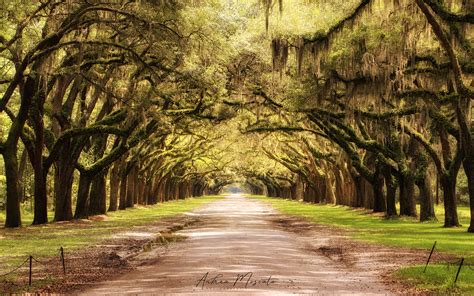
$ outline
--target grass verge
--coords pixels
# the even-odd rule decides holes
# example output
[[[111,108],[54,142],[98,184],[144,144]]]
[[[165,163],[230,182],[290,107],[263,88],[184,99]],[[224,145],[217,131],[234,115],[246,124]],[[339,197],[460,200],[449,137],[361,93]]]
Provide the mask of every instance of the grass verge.
[[[204,196],[206,197],[192,198],[184,200],[166,202],[151,206],[131,208],[123,211],[109,212],[104,221],[98,221],[84,220],[61,223],[53,223],[35,226],[29,226],[16,229],[0,229],[0,274],[4,273],[12,267],[17,265],[25,260],[30,254],[36,257],[46,257],[58,255],[58,249],[62,246],[68,251],[92,245],[102,240],[109,238],[118,232],[135,227],[142,226],[158,220],[162,218],[181,214],[218,199],[222,198],[222,196]],[[26,217],[24,224],[28,223],[28,217]]]
[[[418,266],[406,267],[398,270],[395,274],[395,276],[410,284],[422,289],[426,289],[434,292],[438,295],[474,295],[474,271],[466,266],[461,269],[457,282],[453,283],[459,266],[455,265],[446,266],[448,265],[433,264],[435,265],[429,265],[424,273],[424,266]]]
[[[428,255],[433,243],[437,241],[436,251],[449,253],[465,258],[466,264],[474,264],[474,234],[466,232],[469,224],[469,207],[458,207],[460,222],[464,226],[457,228],[443,228],[444,214],[443,206],[436,206],[436,213],[438,220],[420,223],[414,218],[405,217],[393,219],[386,219],[379,214],[374,214],[368,209],[356,209],[345,206],[310,204],[296,201],[258,196],[251,197],[270,203],[275,208],[285,214],[303,217],[314,223],[335,226],[350,230],[351,235],[356,239],[387,245],[425,249]],[[422,273],[424,266],[414,266],[401,269],[394,275],[423,289],[428,289],[438,293],[465,294],[474,295],[474,271],[468,266],[462,267],[456,286],[454,283],[457,267],[452,266],[448,269],[446,265],[430,265],[425,273]]]

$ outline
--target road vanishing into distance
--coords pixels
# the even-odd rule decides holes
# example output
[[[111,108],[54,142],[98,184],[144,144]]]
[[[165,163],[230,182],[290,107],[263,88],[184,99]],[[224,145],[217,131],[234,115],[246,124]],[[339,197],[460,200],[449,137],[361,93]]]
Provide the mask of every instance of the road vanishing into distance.
[[[173,245],[168,252],[151,265],[141,267],[114,280],[99,284],[83,292],[86,295],[166,294],[219,295],[286,295],[290,294],[355,295],[390,295],[391,293],[378,276],[351,266],[311,247],[324,245],[325,237],[312,237],[313,242],[295,233],[278,227],[277,223],[279,215],[271,206],[263,202],[239,195],[231,195],[221,200],[213,202],[189,214],[197,217],[199,222],[177,233],[188,238]]]

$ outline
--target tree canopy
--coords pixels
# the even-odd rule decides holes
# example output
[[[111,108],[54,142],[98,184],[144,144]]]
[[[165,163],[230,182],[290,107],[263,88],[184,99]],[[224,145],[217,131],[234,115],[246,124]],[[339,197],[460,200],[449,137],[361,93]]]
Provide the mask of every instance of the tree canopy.
[[[463,0],[353,0],[349,1],[289,0],[186,0],[182,1],[68,0],[17,1],[5,0],[1,9],[0,54],[0,149],[4,162],[7,227],[21,226],[20,204],[29,200],[34,202],[35,224],[47,223],[47,209],[54,209],[54,221],[68,220],[144,204],[219,192],[228,185],[237,183],[252,193],[369,208],[391,217],[397,215],[419,216],[421,221],[434,219],[435,186],[441,187],[445,211],[445,227],[458,226],[456,183],[462,168],[467,182],[471,216],[470,232],[474,232],[474,203],[473,42],[474,3]]]

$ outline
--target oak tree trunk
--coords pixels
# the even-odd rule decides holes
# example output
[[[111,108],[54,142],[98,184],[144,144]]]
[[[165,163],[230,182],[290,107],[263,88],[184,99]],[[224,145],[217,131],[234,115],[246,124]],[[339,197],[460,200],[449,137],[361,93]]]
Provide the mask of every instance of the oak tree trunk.
[[[470,209],[470,225],[468,229],[468,232],[474,233],[474,158],[468,157],[466,157],[463,163],[464,170],[467,178],[468,184],[469,197]]]
[[[384,195],[383,189],[384,179],[379,167],[377,165],[377,168],[374,175],[374,179],[372,183],[373,190],[374,194],[374,202],[373,211],[376,212],[385,212],[386,208],[385,196]]]
[[[135,187],[135,169],[131,169],[133,170],[128,174],[127,181],[127,186],[126,203],[126,207],[132,208],[133,206],[134,208],[134,199],[135,191],[134,193]]]
[[[74,216],[75,219],[88,218],[89,214],[89,204],[90,190],[92,179],[91,177],[87,175],[81,174],[79,180],[79,185],[78,189],[77,198],[76,208]]]
[[[55,208],[55,212],[54,221],[67,221],[73,219],[72,208],[72,187],[74,180],[74,165],[70,162],[73,162],[69,154],[70,143],[66,143],[61,150],[58,160],[55,165],[54,186]]]
[[[18,190],[18,167],[16,151],[16,145],[12,147],[13,148],[8,147],[4,150],[3,155],[5,168],[6,186],[6,216],[5,227],[11,228],[12,227],[19,227],[23,224],[21,223],[20,204],[20,193]]]
[[[90,195],[89,211],[89,215],[101,215],[106,213],[106,178],[107,172],[102,172],[104,173],[100,173],[94,177],[92,183],[89,195]]]
[[[383,171],[384,176],[385,180],[386,190],[386,215],[388,218],[393,217],[397,215],[396,202],[396,195],[397,185],[395,180],[395,176],[392,173],[392,169],[388,167],[386,167]]]
[[[118,197],[120,185],[120,170],[119,172],[120,165],[116,164],[115,164],[111,170],[109,177],[109,184],[110,188],[109,195],[109,206],[108,211],[116,211],[118,207]]]
[[[434,208],[434,204],[433,195],[431,189],[431,184],[429,176],[425,174],[425,176],[415,183],[419,189],[420,195],[420,221],[426,221],[436,219]]]
[[[127,182],[128,178],[127,174],[123,173],[122,173],[120,181],[120,185],[119,204],[119,209],[121,210],[125,210],[127,206],[126,202],[127,200]]]
[[[400,199],[400,215],[408,216],[417,217],[416,205],[414,191],[415,187],[414,180],[409,175],[405,174],[401,174],[399,179]]]
[[[443,195],[445,212],[445,220],[444,227],[455,227],[460,226],[457,213],[456,194],[455,196],[456,188],[456,180],[450,176],[445,174],[440,177],[440,183],[443,191]]]

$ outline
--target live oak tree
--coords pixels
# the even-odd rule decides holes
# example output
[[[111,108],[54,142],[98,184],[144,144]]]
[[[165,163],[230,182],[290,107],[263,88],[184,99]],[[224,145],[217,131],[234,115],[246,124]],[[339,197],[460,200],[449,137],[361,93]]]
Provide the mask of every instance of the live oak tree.
[[[372,1],[354,1],[348,12],[335,23],[314,34],[290,34],[273,36],[271,46],[273,69],[278,72],[300,77],[304,84],[306,100],[303,105],[309,119],[349,155],[352,164],[365,179],[370,182],[377,196],[381,196],[381,172],[385,172],[387,192],[390,196],[390,212],[394,212],[393,181],[399,181],[400,191],[401,214],[416,215],[413,186],[415,182],[419,186],[423,213],[420,218],[424,220],[433,217],[432,199],[429,187],[426,155],[430,156],[438,171],[444,194],[445,214],[445,226],[457,226],[455,187],[457,174],[465,154],[461,147],[471,142],[468,129],[464,128],[464,140],[460,138],[461,128],[469,125],[469,104],[473,94],[459,74],[463,71],[470,73],[469,62],[472,58],[468,29],[472,19],[472,8],[466,3],[451,3],[459,12],[454,13],[439,3],[429,1],[413,3],[398,1],[387,3]],[[289,48],[293,48],[296,61],[293,73],[288,64]],[[371,170],[363,161],[367,155],[375,158],[376,167]],[[273,1],[264,1],[267,13],[274,7]],[[447,61],[440,53],[437,40],[449,57]],[[421,157],[413,157],[421,147],[427,152]],[[458,95],[459,90],[464,91],[465,100]],[[441,143],[439,150],[432,147],[436,142]],[[458,125],[452,123],[453,114],[457,119]],[[389,31],[384,29],[387,22],[391,26]],[[440,160],[437,150],[443,155],[444,160]],[[441,28],[446,23],[450,31]],[[296,109],[302,109],[301,100]],[[366,151],[361,155],[359,149]],[[447,73],[453,73],[452,79]],[[455,105],[464,101],[460,106]]]
[[[472,25],[474,18],[472,2],[459,0],[378,1],[374,0],[328,1],[272,0],[238,1],[126,1],[45,0],[19,5],[14,1],[3,1],[0,39],[1,83],[0,118],[3,122],[0,150],[4,159],[7,195],[7,227],[21,226],[20,201],[26,188],[33,188],[35,209],[34,224],[47,223],[47,208],[54,209],[56,222],[170,200],[217,193],[230,184],[238,183],[256,194],[369,208],[390,218],[399,215],[418,216],[421,221],[435,219],[433,187],[440,185],[445,211],[445,227],[458,226],[456,188],[458,174],[462,167],[468,181],[471,215],[470,233],[474,231],[474,148],[472,115],[473,83]],[[33,171],[34,181],[23,181],[27,169]]]

